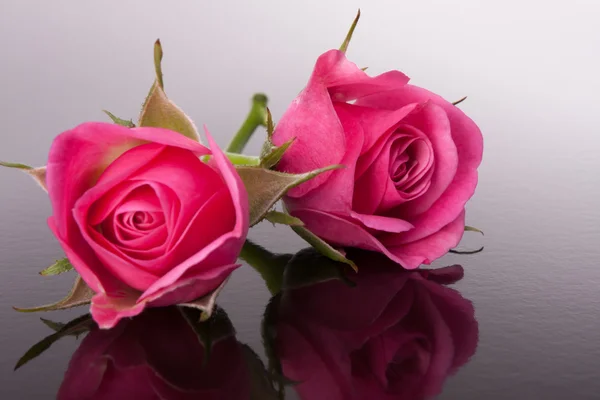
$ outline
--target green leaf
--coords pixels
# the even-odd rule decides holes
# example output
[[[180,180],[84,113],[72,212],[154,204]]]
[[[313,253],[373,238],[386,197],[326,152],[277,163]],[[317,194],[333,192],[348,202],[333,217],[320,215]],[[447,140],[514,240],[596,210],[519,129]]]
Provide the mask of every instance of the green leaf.
[[[93,320],[90,314],[86,314],[75,319],[65,324],[56,332],[51,335],[46,337],[31,347],[18,361],[14,369],[16,370],[28,362],[42,354],[46,350],[54,343],[60,339],[66,336],[80,334],[89,330],[94,324]]]
[[[468,98],[466,97],[468,96],[464,96],[464,97],[452,103],[452,104],[456,106],[457,105],[461,103]]]
[[[40,275],[47,276],[53,275],[57,275],[68,271],[73,270],[73,266],[67,258],[62,259],[58,260],[53,264],[49,267],[40,272]]]
[[[283,197],[289,190],[307,181],[324,172],[343,167],[339,165],[334,165],[306,173],[300,174],[290,174],[266,169],[262,168],[241,166],[236,169],[243,182],[248,193],[250,209],[250,227],[261,221],[277,201]]]
[[[106,110],[102,110],[103,112],[109,116],[114,123],[123,126],[130,128],[134,128],[136,126],[135,125],[132,120],[125,120],[115,116],[115,115],[110,112]]]
[[[340,47],[339,50],[344,53],[346,53],[348,47],[353,35],[355,29],[360,18],[360,9],[359,9],[355,18],[346,36],[344,41]]]
[[[347,264],[335,261],[328,257],[319,253],[315,248],[307,248],[295,253],[286,266],[283,278],[282,290],[288,290],[311,285],[332,280],[340,280],[353,288],[356,284],[347,277],[343,267],[347,268]]]
[[[13,307],[16,311],[28,313],[33,312],[62,310],[90,303],[94,293],[90,287],[82,280],[78,275],[69,294],[63,299],[55,303],[31,308],[21,308]]]
[[[210,293],[193,301],[185,303],[179,304],[181,306],[196,309],[201,311],[200,321],[207,321],[211,316],[216,306],[216,300],[218,296],[222,290],[225,286],[229,278],[226,278],[222,284]]]
[[[163,83],[161,63],[162,57],[162,48],[159,40],[157,40],[154,47],[154,56],[156,79],[152,86],[144,104],[140,115],[138,124],[139,126],[156,127],[168,129],[178,132],[196,141],[200,141],[199,135],[196,127],[191,119],[165,95]]]
[[[477,228],[470,226],[465,226],[464,231],[469,231],[481,233],[483,236],[484,234],[484,232]]]
[[[292,216],[286,213],[281,212],[273,210],[265,214],[264,219],[274,224],[279,224],[291,226],[303,226],[304,224],[300,219]]]

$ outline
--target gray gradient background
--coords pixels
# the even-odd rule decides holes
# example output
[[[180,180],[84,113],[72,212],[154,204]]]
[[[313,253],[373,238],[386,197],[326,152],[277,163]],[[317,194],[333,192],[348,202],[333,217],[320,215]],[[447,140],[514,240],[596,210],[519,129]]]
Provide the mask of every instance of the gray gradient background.
[[[486,236],[467,235],[464,246],[486,245],[485,252],[474,256],[448,256],[435,265],[459,262],[466,267],[466,277],[457,287],[475,303],[481,331],[479,350],[472,362],[448,383],[442,399],[593,399],[600,393],[600,282],[599,135],[598,128],[600,81],[600,4],[596,1],[477,0],[333,1],[50,1],[0,0],[0,159],[43,165],[53,136],[86,120],[107,120],[100,110],[106,108],[123,118],[135,117],[153,79],[152,44],[157,37],[163,41],[165,84],[168,95],[200,125],[206,123],[221,145],[225,145],[248,111],[249,99],[256,90],[267,93],[276,120],[306,81],[317,55],[340,44],[358,7],[364,13],[347,55],[372,73],[398,68],[415,82],[452,100],[470,96],[461,106],[480,126],[485,135],[485,151],[477,193],[468,206],[467,223],[484,229]],[[13,374],[12,367],[24,350],[47,333],[36,316],[12,312],[10,305],[27,306],[56,300],[67,290],[71,277],[42,278],[36,273],[63,253],[44,222],[51,212],[45,195],[25,174],[0,168],[0,399],[52,399],[76,342],[64,339],[33,363]],[[240,340],[259,346],[258,322],[268,294],[251,268],[238,269],[220,301],[237,326]],[[303,245],[289,230],[261,224],[251,232],[252,239],[277,251],[294,251]],[[85,311],[43,315],[61,321]],[[256,154],[260,145],[260,133],[247,149]]]

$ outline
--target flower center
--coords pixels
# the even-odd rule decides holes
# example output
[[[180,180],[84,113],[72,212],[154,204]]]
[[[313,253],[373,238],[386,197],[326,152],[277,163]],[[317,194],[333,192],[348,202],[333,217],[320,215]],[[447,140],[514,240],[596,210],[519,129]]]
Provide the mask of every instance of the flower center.
[[[154,190],[148,185],[142,185],[133,189],[118,203],[110,214],[105,218],[100,227],[102,234],[107,240],[115,245],[122,251],[137,259],[144,259],[148,257],[156,257],[155,252],[151,251],[164,245],[168,235],[165,216],[158,198]]]
[[[410,132],[410,128],[407,127],[394,136],[390,147],[389,176],[395,187],[398,192],[402,193],[405,200],[411,200],[423,194],[429,187],[434,164],[434,158],[431,144],[427,138],[414,132]]]

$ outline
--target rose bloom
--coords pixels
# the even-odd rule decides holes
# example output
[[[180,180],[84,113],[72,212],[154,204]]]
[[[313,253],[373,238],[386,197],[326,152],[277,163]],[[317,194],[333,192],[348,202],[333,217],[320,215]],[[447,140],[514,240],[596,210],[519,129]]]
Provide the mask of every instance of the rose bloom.
[[[132,319],[123,320],[111,330],[92,329],[83,340],[71,359],[57,396],[57,400],[117,400],[121,399],[160,400],[203,399],[237,400],[249,397],[250,388],[249,374],[240,343],[235,338],[233,329],[226,335],[212,341],[210,355],[206,358],[206,350],[192,327],[175,306],[149,310]]]
[[[440,393],[447,378],[465,364],[475,352],[478,339],[478,328],[472,304],[456,291],[445,286],[462,278],[463,270],[459,265],[431,270],[407,271],[390,268],[391,261],[370,256],[356,261],[360,271],[349,278],[356,282],[356,287],[350,287],[340,279],[284,291],[280,304],[276,334],[276,351],[286,378],[298,383],[294,387],[302,399],[355,400],[371,399],[375,400],[394,399],[418,400],[432,397]]]
[[[334,246],[354,247],[381,252],[407,269],[413,269],[437,259],[459,243],[464,231],[464,205],[474,192],[477,182],[477,169],[482,158],[483,144],[480,131],[473,121],[455,106],[437,95],[419,87],[407,84],[408,78],[399,71],[392,71],[370,78],[340,51],[332,50],[319,56],[308,84],[287,110],[277,125],[273,138],[274,144],[279,145],[293,138],[297,138],[276,168],[282,171],[300,173],[334,164],[343,164],[347,168],[325,173],[290,191],[284,201],[291,214],[301,219],[309,230]]]
[[[109,123],[86,123],[59,135],[51,146],[46,173],[46,183],[53,211],[48,223],[77,272],[96,294],[92,299],[91,314],[102,328],[112,327],[120,318],[137,315],[147,306],[161,306],[192,301],[218,288],[237,266],[236,260],[248,230],[248,201],[245,189],[234,168],[207,133],[211,151],[199,143],[173,131],[146,127],[132,129]],[[206,164],[198,157],[212,155]]]

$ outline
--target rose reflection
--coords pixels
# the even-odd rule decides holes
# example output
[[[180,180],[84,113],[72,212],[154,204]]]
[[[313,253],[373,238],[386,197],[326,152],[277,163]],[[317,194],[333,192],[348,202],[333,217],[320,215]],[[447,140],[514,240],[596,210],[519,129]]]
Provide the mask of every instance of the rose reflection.
[[[269,363],[269,373],[253,351],[236,339],[234,328],[223,310],[217,308],[209,320],[201,323],[199,310],[180,307],[153,308],[132,319],[123,320],[112,330],[99,330],[89,316],[82,316],[66,324],[52,323],[57,332],[35,345],[19,360],[18,367],[40,354],[40,345],[46,348],[61,337],[89,331],[72,358],[58,393],[58,400],[112,399],[249,399],[272,400],[283,397],[285,384],[294,383],[294,388],[303,400],[331,400],[426,399],[440,393],[447,378],[465,364],[475,352],[478,338],[478,328],[472,303],[447,286],[463,278],[463,268],[457,265],[438,269],[411,271],[403,270],[382,255],[360,251],[347,254],[359,267],[358,273],[345,273],[341,268],[346,264],[336,263],[309,249],[293,255],[276,256],[263,250],[264,268],[259,270],[275,294],[265,309],[262,334]],[[273,384],[281,389],[278,397]]]
[[[237,399],[249,398],[251,390],[247,348],[236,340],[233,327],[222,311],[220,315],[206,323],[199,323],[199,313],[176,307],[152,309],[137,317],[123,321],[111,330],[91,329],[72,358],[57,396],[58,400],[107,399],[113,400],[124,399]],[[206,350],[210,345],[210,355]]]
[[[271,317],[276,327],[272,353],[277,356],[284,377],[298,383],[294,386],[302,399],[425,399],[440,393],[446,378],[467,362],[477,349],[478,327],[471,302],[447,286],[461,279],[463,275],[463,268],[457,265],[433,270],[402,271],[383,257],[363,253],[354,258],[359,268],[359,273],[347,275],[357,284],[353,288],[341,280],[335,279],[311,285],[302,284],[282,292],[277,303],[276,317]],[[314,259],[296,263],[298,268],[319,268],[319,262]],[[286,278],[299,275],[291,271],[286,271]],[[287,286],[295,286],[288,278]],[[288,268],[295,268],[292,262]]]

